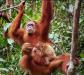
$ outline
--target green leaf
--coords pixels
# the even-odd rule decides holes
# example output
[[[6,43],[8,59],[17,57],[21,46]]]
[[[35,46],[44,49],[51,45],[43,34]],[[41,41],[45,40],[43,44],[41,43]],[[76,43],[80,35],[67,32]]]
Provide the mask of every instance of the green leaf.
[[[14,40],[12,39],[7,39],[8,42],[11,46],[14,42]]]
[[[0,68],[0,71],[3,71],[8,72],[9,70],[5,68]]]
[[[84,61],[84,58],[81,58],[81,61]]]
[[[6,61],[2,58],[0,58],[0,62],[4,62]]]
[[[80,55],[81,58],[84,58],[84,54],[82,52]]]
[[[5,31],[10,27],[11,23],[6,23],[6,25],[4,25],[4,31]]]

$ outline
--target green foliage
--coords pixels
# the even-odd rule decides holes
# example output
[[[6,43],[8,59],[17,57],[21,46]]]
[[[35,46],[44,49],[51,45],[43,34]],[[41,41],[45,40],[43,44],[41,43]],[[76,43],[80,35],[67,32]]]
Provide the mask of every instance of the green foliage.
[[[69,3],[71,4],[74,5],[74,0],[72,0],[69,2],[67,1],[69,0],[56,0],[54,3],[54,13],[53,20],[51,22],[51,27],[49,35],[49,37],[55,44],[53,46],[56,52],[56,54],[61,54],[63,52],[69,52],[71,48],[71,40],[72,26],[73,22],[72,21],[72,17],[74,16],[69,16],[69,13],[67,11]],[[3,75],[22,75],[24,74],[18,65],[19,59],[21,58],[21,54],[20,47],[16,44],[11,39],[7,39],[3,38],[3,31],[4,27],[6,30],[9,26],[9,22],[8,24],[4,19],[0,18],[0,74]],[[36,0],[38,1],[34,0],[31,5],[30,2],[30,0],[26,0],[26,3],[24,15],[21,22],[21,27],[25,27],[24,26],[28,20],[34,20],[38,21],[40,19],[41,13],[40,15],[41,11],[41,0]],[[81,63],[78,68],[77,73],[77,75],[83,75],[84,73],[84,65],[83,67],[84,61],[84,9],[83,11],[84,6],[82,2],[81,11],[80,19],[79,30],[79,43],[78,48],[79,46],[78,55],[76,56],[79,56],[81,61]],[[17,13],[16,10],[11,11],[13,12],[11,17],[10,18],[11,22],[13,20]],[[57,70],[55,71],[54,71],[53,75],[64,75],[62,74]],[[20,0],[14,0],[14,5],[16,5],[20,3]],[[2,0],[0,0],[0,4],[4,3],[2,1]],[[3,4],[2,8],[4,8],[4,5],[6,4]]]

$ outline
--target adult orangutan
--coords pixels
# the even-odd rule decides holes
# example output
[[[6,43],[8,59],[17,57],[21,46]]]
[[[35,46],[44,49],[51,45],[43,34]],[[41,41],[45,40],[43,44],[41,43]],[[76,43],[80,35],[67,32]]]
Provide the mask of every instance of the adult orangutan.
[[[51,19],[52,19],[52,0],[42,0],[42,11],[41,18],[38,22],[34,21],[27,22],[25,29],[21,28],[20,25],[21,19],[23,15],[25,2],[21,2],[18,9],[18,13],[14,20],[13,19],[12,25],[11,25],[8,33],[10,38],[14,39],[15,41],[16,42],[22,46],[24,43],[29,43],[33,46],[34,46],[40,41],[46,43],[50,43],[50,41],[48,37],[49,28]],[[43,66],[37,65],[31,57],[31,50],[28,52],[27,53],[24,49],[22,58],[20,62],[21,66],[22,67],[26,70],[30,69],[32,73],[32,75],[44,75],[42,74],[47,75],[49,75],[51,71],[55,68],[58,68],[59,65],[62,64],[63,61],[64,63],[63,59],[57,59],[56,57],[56,60],[51,61],[48,66],[44,66],[43,64]],[[66,63],[64,66],[67,65]],[[64,57],[67,58],[67,56]]]
[[[26,28],[24,29],[20,27],[20,22],[23,15],[25,2],[21,2],[18,8],[18,13],[14,20],[13,21],[11,27],[10,25],[9,33],[9,37],[15,40],[15,42],[16,42],[21,45],[22,45],[27,42],[32,44],[33,46],[40,41],[45,42],[43,43],[50,42],[49,38],[48,37],[49,28],[51,19],[52,19],[52,0],[47,0],[49,1],[45,0],[42,0],[42,13],[41,18],[38,22],[32,21],[31,21],[26,24]],[[41,75],[42,73],[45,74],[49,72],[50,71],[49,67],[41,66],[42,67],[38,66],[32,62],[33,60],[27,63],[24,62],[28,61],[30,58],[28,57],[29,53],[28,55],[27,52],[22,56],[21,62],[22,64],[20,65],[24,66],[23,68],[27,67],[26,68],[28,69],[29,68],[28,65],[31,65],[30,68],[34,74],[35,74],[35,73],[39,75],[38,73],[40,72]],[[58,65],[57,63],[59,63],[57,62],[56,65]],[[26,66],[24,65],[26,64]],[[59,62],[60,63],[60,60]]]
[[[41,18],[38,22],[34,21],[31,21],[27,22],[26,27],[24,29],[20,27],[21,18],[22,18],[24,10],[24,6],[25,2],[20,3],[18,10],[18,14],[17,15],[13,21],[11,26],[9,30],[9,37],[10,37],[16,41],[17,43],[21,45],[25,43],[25,42],[32,43],[30,44],[34,45],[38,42],[40,41],[45,42],[50,42],[50,41],[48,37],[49,28],[51,19],[52,19],[52,2],[51,1],[53,0],[42,0],[42,13]]]

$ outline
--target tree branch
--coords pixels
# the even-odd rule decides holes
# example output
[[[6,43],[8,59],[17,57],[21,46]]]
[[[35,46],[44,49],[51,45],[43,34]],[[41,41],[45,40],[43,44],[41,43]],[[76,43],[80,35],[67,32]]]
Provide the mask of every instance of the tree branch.
[[[18,6],[13,6],[9,8],[4,9],[0,9],[0,13],[1,12],[11,9],[16,8],[19,6],[17,5]]]

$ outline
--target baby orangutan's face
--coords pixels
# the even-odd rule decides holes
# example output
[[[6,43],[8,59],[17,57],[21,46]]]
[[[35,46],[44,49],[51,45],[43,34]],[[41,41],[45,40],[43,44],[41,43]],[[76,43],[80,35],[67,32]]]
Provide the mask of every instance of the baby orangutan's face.
[[[48,65],[46,61],[46,57],[44,52],[43,51],[44,47],[43,49],[43,45],[39,44],[37,44],[32,50],[32,51],[31,55],[35,63],[41,65]]]

